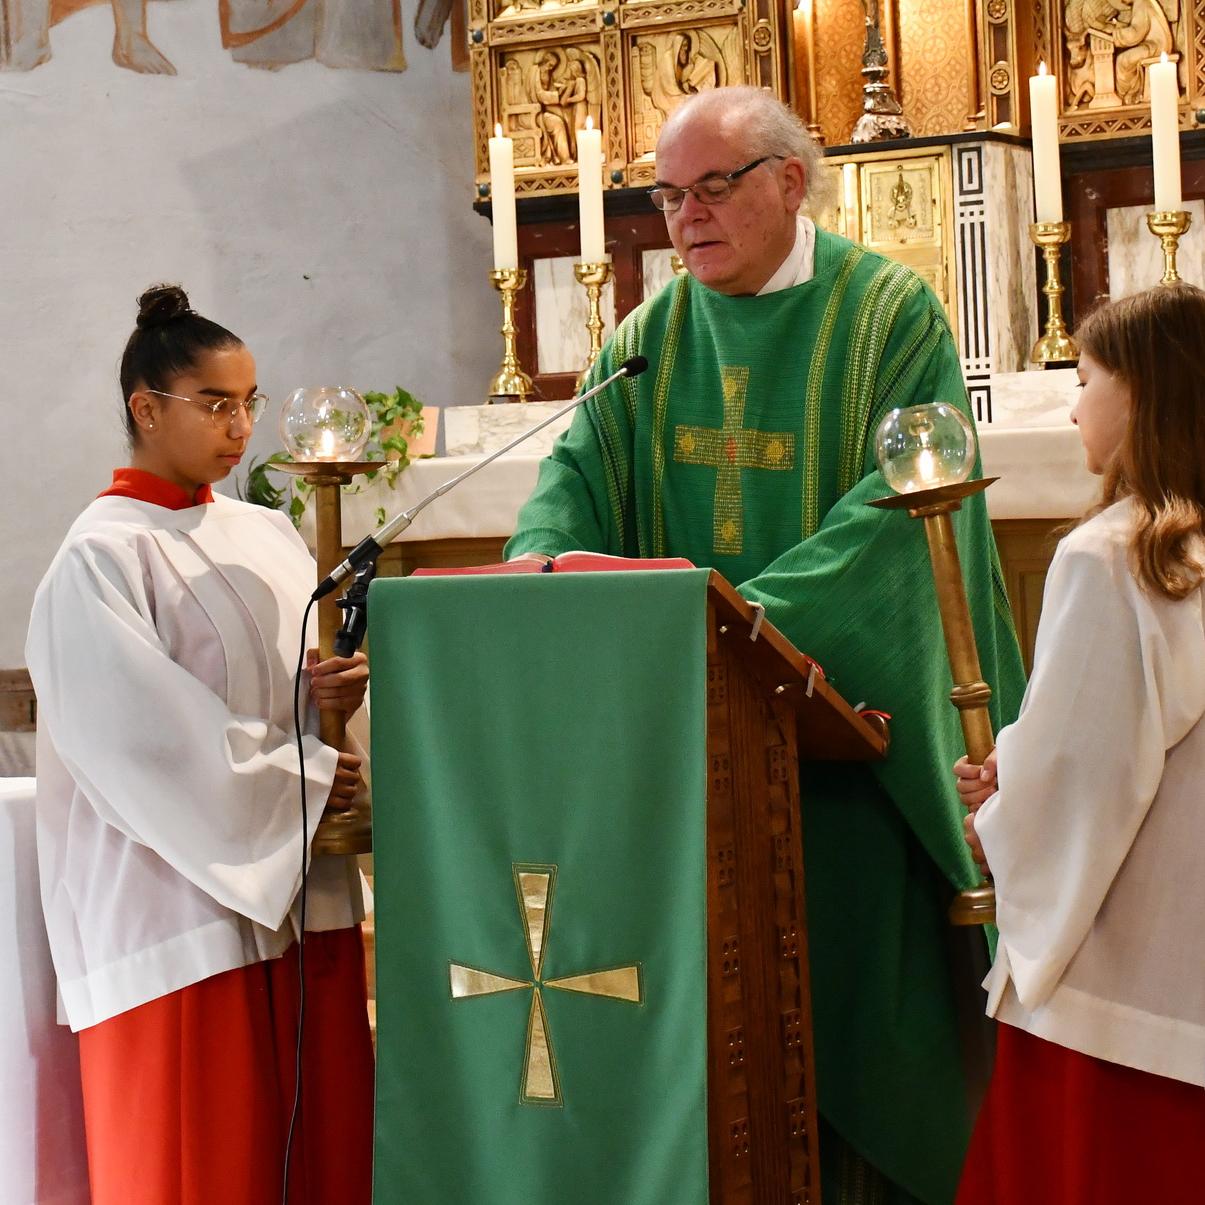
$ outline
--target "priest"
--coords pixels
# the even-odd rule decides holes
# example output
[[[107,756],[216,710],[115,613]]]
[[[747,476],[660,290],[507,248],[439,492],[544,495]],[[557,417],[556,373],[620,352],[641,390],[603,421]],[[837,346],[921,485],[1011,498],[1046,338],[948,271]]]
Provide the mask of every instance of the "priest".
[[[947,768],[963,751],[922,527],[901,512],[876,510],[865,503],[890,491],[876,467],[872,437],[881,418],[892,408],[945,400],[970,415],[955,346],[939,302],[913,271],[817,226],[800,211],[820,188],[820,153],[795,115],[764,89],[731,87],[703,92],[676,109],[659,134],[652,201],[664,212],[671,241],[689,271],[627,316],[600,355],[587,385],[602,379],[632,354],[648,357],[650,372],[621,382],[582,409],[545,462],[506,555],[548,557],[576,548],[641,557],[681,556],[721,571],[797,645],[819,661],[844,697],[893,713],[893,744],[887,760],[874,765],[809,765],[802,794],[824,1200],[940,1203],[952,1201],[970,1128],[945,912],[953,893],[978,880],[961,835],[961,811]],[[955,522],[977,641],[997,727],[1015,718],[1024,674],[982,495],[965,503]]]

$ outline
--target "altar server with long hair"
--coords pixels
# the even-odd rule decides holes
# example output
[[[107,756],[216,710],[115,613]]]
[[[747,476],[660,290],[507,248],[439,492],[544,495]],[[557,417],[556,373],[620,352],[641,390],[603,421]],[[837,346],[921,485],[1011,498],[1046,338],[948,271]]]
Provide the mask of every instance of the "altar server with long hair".
[[[360,759],[320,743],[316,708],[352,713],[362,704],[368,675],[363,655],[311,664],[302,709],[309,828],[302,834],[299,763],[292,720],[294,670],[302,637],[302,609],[314,583],[314,563],[287,519],[277,512],[214,495],[211,488],[239,463],[262,405],[252,353],[233,333],[193,312],[182,289],[162,285],[144,293],[120,371],[131,458],[73,524],[36,594],[26,651],[39,702],[37,814],[43,904],[65,1019],[78,1034],[93,1205],[265,1205],[282,1200],[285,1144],[293,1105],[298,1014],[298,898],[303,857],[326,802],[349,803],[360,785]],[[370,1199],[373,1058],[366,1006],[360,878],[354,859],[324,856],[310,862],[306,914],[304,1092],[287,1199],[300,1205],[357,1205]]]
[[[958,1198],[960,1205],[1115,1205],[1201,1199],[1205,1117],[1205,883],[1200,864],[1205,837],[1205,388],[1199,362],[1205,342],[1205,293],[1188,286],[1156,288],[1097,310],[1080,330],[1080,395],[1073,412],[1090,470],[1104,476],[1101,503],[1060,543],[1049,570],[1031,680],[1020,717],[999,735],[998,750],[984,766],[957,765],[971,848],[995,878],[1000,939],[988,987],[988,1011],[999,1020],[996,1068],[971,1146]]]

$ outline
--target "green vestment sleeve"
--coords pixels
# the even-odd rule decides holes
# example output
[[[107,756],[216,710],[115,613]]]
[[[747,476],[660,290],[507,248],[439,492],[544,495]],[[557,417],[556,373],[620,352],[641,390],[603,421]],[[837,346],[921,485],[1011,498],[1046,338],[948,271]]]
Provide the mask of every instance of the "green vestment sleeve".
[[[903,314],[909,325],[932,323],[932,329],[877,387],[862,451],[862,479],[830,508],[816,533],[784,553],[739,587],[747,599],[764,604],[769,620],[831,672],[838,690],[853,703],[861,702],[893,715],[890,756],[874,772],[950,884],[962,889],[979,878],[962,835],[963,812],[954,789],[951,765],[964,752],[957,713],[949,701],[951,682],[922,522],[901,511],[882,511],[866,504],[892,492],[876,466],[872,439],[880,419],[891,408],[941,400],[955,404],[970,417],[956,351],[943,317],[923,310],[934,305],[927,291],[917,299],[918,315]],[[985,679],[997,687],[992,706],[994,727],[1015,716],[1023,686],[1020,662],[983,495],[968,500],[953,518]]]

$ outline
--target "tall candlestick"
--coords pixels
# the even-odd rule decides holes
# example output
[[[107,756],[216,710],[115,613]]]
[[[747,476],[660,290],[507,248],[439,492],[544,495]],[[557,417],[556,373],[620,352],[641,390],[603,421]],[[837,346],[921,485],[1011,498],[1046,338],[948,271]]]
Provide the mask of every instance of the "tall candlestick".
[[[1062,223],[1063,215],[1059,146],[1056,78],[1047,72],[1045,63],[1040,63],[1038,75],[1029,79],[1036,223]]]
[[[580,258],[583,263],[599,263],[605,259],[605,239],[603,211],[602,164],[601,130],[593,128],[593,119],[588,116],[585,128],[577,131],[580,244]]]
[[[1149,68],[1154,185],[1154,209],[1158,212],[1179,211],[1182,207],[1179,131],[1179,92],[1177,64],[1169,61],[1165,52],[1159,63],[1151,64]]]
[[[502,136],[501,125],[495,125],[495,136],[489,139],[490,185],[492,216],[494,265],[495,271],[513,271],[518,268],[517,225],[512,139]]]

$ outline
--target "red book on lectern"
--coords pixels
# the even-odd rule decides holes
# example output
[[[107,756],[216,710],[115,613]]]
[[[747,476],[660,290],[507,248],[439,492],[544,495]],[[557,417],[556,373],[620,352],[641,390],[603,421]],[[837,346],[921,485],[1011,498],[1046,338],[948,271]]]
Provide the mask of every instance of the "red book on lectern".
[[[418,568],[410,576],[470,575],[557,572],[583,572],[682,569],[696,568],[691,561],[683,558],[628,558],[581,551],[569,551],[546,563],[529,560],[515,560],[497,564],[452,568]]]

